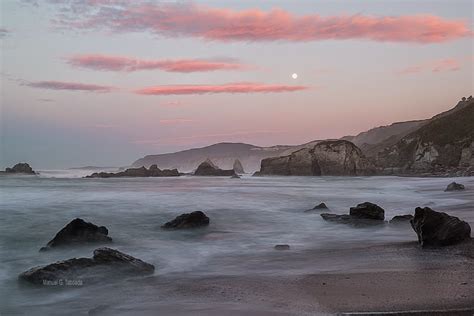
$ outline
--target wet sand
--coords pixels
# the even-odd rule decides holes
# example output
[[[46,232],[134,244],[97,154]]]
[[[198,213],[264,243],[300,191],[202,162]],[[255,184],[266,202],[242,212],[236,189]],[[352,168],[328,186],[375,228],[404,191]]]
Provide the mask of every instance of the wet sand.
[[[166,277],[154,276],[141,281],[143,293],[129,293],[134,296],[156,294],[156,303],[144,303],[137,312],[135,303],[132,311],[128,309],[126,304],[102,306],[99,314],[111,315],[116,313],[125,314],[129,313],[175,315],[322,315],[380,312],[390,312],[394,315],[474,315],[474,242],[471,241],[458,246],[441,249],[420,249],[415,242],[356,249],[352,251],[351,256],[380,253],[377,270],[372,266],[361,267],[360,271],[295,275],[279,274],[236,276],[208,276],[196,277],[184,276]],[[387,253],[393,254],[393,250],[403,252],[412,260],[420,259],[419,265],[398,266],[402,263],[387,257]],[[290,250],[278,263],[290,265],[302,259],[303,254],[293,257]],[[319,256],[315,253],[305,252],[307,261],[317,261]]]

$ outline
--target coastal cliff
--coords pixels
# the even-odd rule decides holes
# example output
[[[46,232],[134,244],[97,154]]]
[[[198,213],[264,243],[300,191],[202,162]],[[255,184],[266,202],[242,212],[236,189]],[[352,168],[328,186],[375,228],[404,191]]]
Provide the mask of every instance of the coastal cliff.
[[[375,168],[366,158],[360,149],[351,142],[344,140],[334,140],[330,141],[324,141],[317,144],[311,148],[304,148],[285,156],[263,159],[261,165],[261,170],[255,175],[275,175],[298,176],[349,176],[372,175],[376,172]]]

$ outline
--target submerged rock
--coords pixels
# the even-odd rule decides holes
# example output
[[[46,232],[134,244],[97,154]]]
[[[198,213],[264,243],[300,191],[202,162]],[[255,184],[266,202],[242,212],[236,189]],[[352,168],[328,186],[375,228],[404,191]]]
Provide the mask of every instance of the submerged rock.
[[[230,177],[233,179],[240,179],[241,177],[239,175],[235,174]]]
[[[463,184],[459,184],[455,182],[453,182],[449,184],[445,190],[446,191],[455,191],[464,190],[465,188],[465,186]]]
[[[320,210],[328,210],[328,209],[327,205],[323,202],[321,202],[321,203],[315,206],[311,209],[304,211],[307,212],[308,212]]]
[[[224,170],[219,168],[213,164],[210,160],[206,160],[200,164],[194,173],[195,176],[231,176],[235,175],[235,171],[233,169],[231,170]]]
[[[287,244],[277,244],[279,245],[275,245],[274,248],[276,250],[290,250],[290,246]]]
[[[11,168],[7,168],[5,169],[5,173],[25,174],[33,175],[37,174],[31,167],[28,163],[18,163]]]
[[[139,168],[131,168],[115,173],[102,172],[94,173],[85,178],[104,178],[127,177],[174,177],[181,176],[177,169],[166,169],[162,170],[157,167],[157,165],[151,165],[149,169],[145,168],[144,166]]]
[[[397,215],[392,218],[389,222],[389,223],[393,224],[402,223],[411,222],[409,221],[413,219],[413,215],[409,214],[405,215]]]
[[[418,240],[422,247],[429,246],[445,246],[455,244],[465,240],[470,239],[471,227],[467,222],[463,221],[458,218],[442,212],[437,212],[427,207],[423,208],[417,207],[415,211],[415,216],[410,222],[412,227],[417,234]]]
[[[321,216],[324,220],[331,222],[349,225],[356,227],[362,227],[378,225],[383,225],[385,222],[382,220],[366,219],[346,214],[340,214],[322,213]]]
[[[47,246],[40,249],[40,251],[44,251],[50,248],[78,244],[92,243],[103,242],[110,242],[113,240],[108,236],[108,229],[104,226],[99,226],[85,221],[79,218],[76,218],[69,223],[62,229],[60,230],[52,240],[48,242]]]
[[[66,286],[83,285],[83,281],[94,281],[97,279],[102,279],[130,274],[135,275],[150,274],[154,272],[155,267],[150,264],[114,249],[104,247],[96,249],[92,258],[74,258],[53,263],[48,265],[35,267],[24,272],[19,275],[19,279],[38,285],[53,286]],[[75,282],[70,284],[68,282]]]
[[[210,219],[201,211],[196,211],[191,213],[187,213],[180,215],[173,220],[162,225],[162,229],[183,229],[196,228],[209,225]]]
[[[363,219],[382,220],[383,222],[384,218],[384,209],[375,204],[369,202],[366,202],[359,204],[355,207],[351,207],[350,210],[350,215],[356,217]]]

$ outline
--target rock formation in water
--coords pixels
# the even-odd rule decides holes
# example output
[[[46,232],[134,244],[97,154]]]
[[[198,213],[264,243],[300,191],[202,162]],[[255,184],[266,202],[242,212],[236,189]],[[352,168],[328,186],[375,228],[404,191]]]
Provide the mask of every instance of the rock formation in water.
[[[455,244],[465,240],[470,239],[471,227],[467,222],[463,221],[458,218],[442,212],[437,212],[427,207],[423,208],[417,207],[415,211],[415,216],[410,222],[412,227],[417,234],[419,243],[422,247],[429,246],[445,246]]]
[[[391,224],[405,223],[409,223],[413,218],[413,215],[409,214],[405,214],[407,215],[397,215],[392,218],[389,222]]]
[[[181,176],[177,169],[166,169],[162,170],[157,167],[157,165],[153,165],[148,169],[144,167],[136,168],[130,168],[120,172],[114,173],[103,172],[93,173],[85,178],[104,178],[127,177],[174,177]]]
[[[234,169],[235,173],[240,174],[244,174],[245,172],[243,167],[242,164],[239,159],[236,159],[233,164],[233,171]]]
[[[465,189],[465,186],[463,184],[459,184],[455,182],[453,182],[449,184],[445,190],[446,191],[460,191]]]
[[[279,251],[286,250],[290,250],[290,246],[287,244],[277,244],[279,245],[275,245],[274,248],[276,250],[281,250]]]
[[[384,224],[384,210],[379,206],[375,204],[368,202],[363,203],[359,204],[355,207],[350,207],[350,214],[341,214],[343,215],[326,213],[321,214],[321,216],[324,220],[337,223],[347,224],[358,227],[359,226],[377,225]]]
[[[31,167],[28,163],[18,163],[11,168],[7,168],[5,169],[5,173],[12,174],[22,174],[33,175],[37,174]]]
[[[384,148],[374,155],[373,159],[378,167],[383,170],[384,174],[438,175],[449,176],[469,176],[474,175],[474,99],[470,97],[462,100],[451,110],[436,116],[429,120],[419,128],[405,136],[395,144]]]
[[[204,212],[200,211],[195,211],[191,213],[186,213],[178,216],[173,220],[162,225],[162,228],[170,230],[179,229],[183,229],[196,228],[205,226],[209,225],[210,219],[206,216]]]
[[[112,238],[108,236],[108,229],[104,226],[99,226],[85,221],[79,218],[76,218],[69,223],[57,233],[53,239],[44,247],[39,250],[43,251],[57,247],[72,245],[84,244],[93,243],[102,243],[111,242]]]
[[[19,275],[19,279],[38,285],[53,286],[65,286],[84,285],[83,282],[92,282],[107,279],[113,277],[119,277],[129,275],[139,275],[150,274],[154,272],[154,266],[150,264],[114,249],[104,247],[94,250],[93,258],[74,258],[53,263],[48,265],[35,267],[24,272]],[[80,285],[75,283],[80,281]]]
[[[360,149],[351,142],[343,140],[336,140],[334,141],[324,141],[317,144],[311,148],[305,148],[297,151],[287,156],[269,158],[262,160],[261,168],[257,175],[275,175],[298,176],[348,176],[371,175],[375,174],[375,168],[365,157]]]
[[[229,170],[223,170],[214,165],[210,160],[206,160],[200,164],[194,173],[195,176],[231,176],[235,175],[235,171],[233,169]]]
[[[323,202],[321,202],[321,203],[315,206],[311,209],[306,210],[305,212],[319,211],[322,210],[328,210],[328,209],[327,205]]]

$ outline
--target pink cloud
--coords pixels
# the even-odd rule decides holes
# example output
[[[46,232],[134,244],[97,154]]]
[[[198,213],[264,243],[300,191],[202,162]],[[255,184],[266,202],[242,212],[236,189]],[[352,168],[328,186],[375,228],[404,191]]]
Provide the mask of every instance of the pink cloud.
[[[142,31],[172,37],[180,36],[201,38],[207,40],[230,41],[293,41],[297,42],[327,40],[336,40],[359,39],[386,42],[438,43],[474,35],[465,20],[448,19],[433,15],[374,16],[360,14],[356,15],[321,16],[317,14],[297,15],[278,8],[267,11],[252,9],[240,11],[208,7],[186,3],[149,3],[137,2],[125,4],[121,3],[108,5],[99,0],[97,5],[89,7],[85,14],[72,14],[68,17],[60,16],[57,22],[62,26],[85,29],[98,29],[106,27],[116,32],[135,32]]]
[[[396,72],[399,74],[412,74],[424,72],[429,71],[434,72],[457,71],[461,69],[461,61],[457,59],[453,58],[448,58],[444,59],[436,60],[422,63],[410,66]]]
[[[232,93],[268,93],[291,92],[308,89],[308,87],[302,86],[281,85],[277,85],[257,83],[249,83],[244,82],[240,83],[233,83],[217,85],[166,85],[143,88],[135,91],[137,94],[148,95],[178,95],[201,94]]]
[[[229,60],[216,60],[194,59],[157,60],[146,60],[127,57],[95,54],[87,54],[85,55],[79,55],[68,58],[68,63],[72,66],[96,70],[117,71],[123,71],[130,72],[142,70],[151,70],[158,69],[169,72],[180,72],[184,73],[197,72],[203,72],[221,70],[246,70],[248,66]]]
[[[99,85],[69,82],[53,81],[41,81],[37,82],[31,82],[23,84],[31,87],[44,89],[59,90],[80,91],[99,92],[109,92],[115,89],[114,87],[108,86]]]
[[[177,124],[186,123],[194,122],[194,120],[190,119],[177,118],[175,119],[161,119],[159,120],[160,124],[167,125],[173,125]]]

